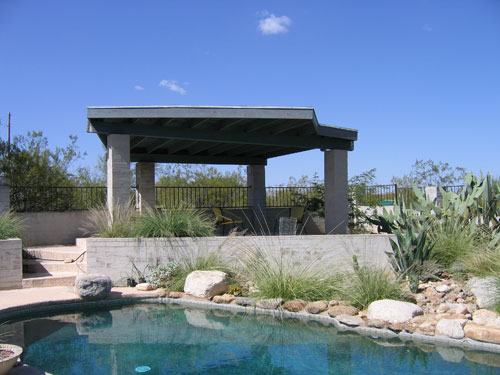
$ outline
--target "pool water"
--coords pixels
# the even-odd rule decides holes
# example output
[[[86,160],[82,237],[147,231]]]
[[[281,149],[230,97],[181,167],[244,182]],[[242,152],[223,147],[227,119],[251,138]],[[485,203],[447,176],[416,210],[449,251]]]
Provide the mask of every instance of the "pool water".
[[[56,375],[121,374],[305,374],[309,375],[328,374],[500,374],[500,354],[463,351],[459,349],[404,344],[399,341],[380,341],[350,333],[340,333],[333,327],[314,322],[304,323],[294,319],[282,320],[268,316],[259,316],[215,310],[201,310],[153,304],[144,304],[108,310],[49,316],[14,323],[9,326],[18,340],[23,340],[26,347],[24,362]]]

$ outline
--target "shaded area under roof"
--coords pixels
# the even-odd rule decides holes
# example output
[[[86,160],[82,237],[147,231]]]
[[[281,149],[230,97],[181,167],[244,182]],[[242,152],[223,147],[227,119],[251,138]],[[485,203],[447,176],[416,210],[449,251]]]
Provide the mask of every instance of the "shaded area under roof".
[[[87,112],[88,124],[87,131],[97,133],[104,145],[107,146],[107,134],[130,134],[130,161],[138,162],[256,165],[266,165],[269,158],[315,149],[336,149],[352,151],[357,137],[357,130],[330,126],[318,123],[313,107],[245,107],[171,106],[156,106],[152,107],[88,107]]]

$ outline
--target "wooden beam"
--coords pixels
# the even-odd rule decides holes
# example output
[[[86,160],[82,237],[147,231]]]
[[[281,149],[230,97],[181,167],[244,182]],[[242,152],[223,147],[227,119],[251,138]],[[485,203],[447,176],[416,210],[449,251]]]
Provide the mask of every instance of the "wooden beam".
[[[173,128],[169,128],[147,125],[136,127],[127,123],[115,124],[99,121],[92,121],[92,126],[98,133],[117,134],[127,134],[135,136],[141,136],[199,141],[227,143],[250,144],[268,146],[293,147],[305,149],[319,148],[326,149],[330,149],[353,150],[353,142],[341,139],[312,136],[296,136],[290,135],[268,136],[238,132],[219,132],[211,130],[197,129]]]
[[[177,163],[200,164],[212,164],[235,165],[267,165],[267,159],[263,158],[243,157],[219,156],[193,155],[175,155],[153,154],[132,153],[130,157],[131,162],[145,162],[168,163]]]

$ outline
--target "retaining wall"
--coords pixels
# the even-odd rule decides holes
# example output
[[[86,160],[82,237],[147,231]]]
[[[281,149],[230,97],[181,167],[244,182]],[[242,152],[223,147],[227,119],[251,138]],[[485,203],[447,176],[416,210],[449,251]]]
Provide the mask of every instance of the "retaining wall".
[[[5,240],[0,240],[0,289],[11,289],[22,288],[22,244],[20,239],[7,239]]]
[[[388,259],[386,254],[391,248],[388,235],[372,235],[334,235],[282,236],[241,236],[200,238],[196,239],[188,238],[137,238],[112,239],[102,238],[94,238],[78,239],[77,244],[83,249],[87,250],[87,265],[88,273],[98,273],[110,276],[115,285],[125,285],[127,277],[134,276],[133,263],[141,271],[145,270],[150,265],[154,265],[171,260],[178,260],[187,256],[195,257],[196,255],[217,252],[227,261],[236,265],[240,259],[251,251],[257,248],[277,256],[282,255],[284,259],[296,264],[307,264],[315,262],[321,265],[330,265],[341,270],[352,269],[352,256],[356,255],[359,263],[381,267],[389,267]]]

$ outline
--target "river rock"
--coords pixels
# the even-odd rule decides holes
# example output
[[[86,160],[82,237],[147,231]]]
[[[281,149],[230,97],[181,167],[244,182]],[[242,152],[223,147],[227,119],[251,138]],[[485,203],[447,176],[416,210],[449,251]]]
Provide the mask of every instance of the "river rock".
[[[473,277],[470,281],[465,285],[476,298],[477,305],[481,308],[491,308],[495,306],[497,299],[499,291],[500,282],[500,278],[492,276],[484,278]]]
[[[84,300],[95,300],[104,298],[108,296],[112,287],[112,283],[111,278],[105,275],[95,274],[81,274],[76,277],[74,287],[74,293]]]
[[[168,297],[170,298],[177,299],[182,298],[184,297],[184,293],[182,292],[174,291],[172,291],[168,293]]]
[[[467,321],[466,319],[442,319],[436,324],[435,334],[437,335],[444,336],[456,339],[460,339],[464,337],[464,331],[463,327]]]
[[[358,326],[365,325],[365,323],[363,319],[358,316],[349,315],[345,314],[341,314],[336,316],[336,318],[339,322],[349,326]]]
[[[298,312],[304,309],[308,303],[305,301],[298,299],[299,300],[294,300],[285,302],[282,307],[285,310],[293,312]]]
[[[262,299],[257,302],[256,307],[264,309],[276,309],[282,305],[284,299],[278,298],[274,299]]]
[[[328,309],[328,314],[332,317],[336,317],[336,316],[344,314],[349,315],[357,315],[359,311],[358,309],[352,306],[336,305],[338,306],[333,306]]]
[[[135,286],[135,287],[136,290],[141,291],[150,291],[156,289],[152,284],[148,283],[140,283]]]
[[[308,303],[305,307],[305,309],[308,313],[313,314],[317,314],[327,310],[328,308],[328,302],[326,301],[316,301],[314,302]]]
[[[213,297],[212,301],[216,303],[229,304],[235,299],[234,295],[229,294],[225,294],[223,295],[217,295]]]
[[[451,287],[447,285],[440,285],[435,288],[437,292],[442,293],[446,293],[450,291],[451,289]]]
[[[243,297],[237,297],[235,300],[236,304],[242,306],[251,306],[255,305],[256,300],[255,298]]]
[[[402,323],[411,319],[415,316],[424,314],[422,308],[415,304],[407,302],[386,299],[373,302],[369,305],[367,315],[368,319],[375,319],[387,321],[391,323]]]
[[[475,340],[493,343],[500,344],[500,329],[492,327],[480,325],[472,322],[470,322],[465,325],[464,332],[467,337]]]
[[[187,276],[184,287],[184,293],[197,297],[204,298],[210,298],[216,295],[220,295],[227,291],[228,285],[228,275],[221,271],[193,271]]]

